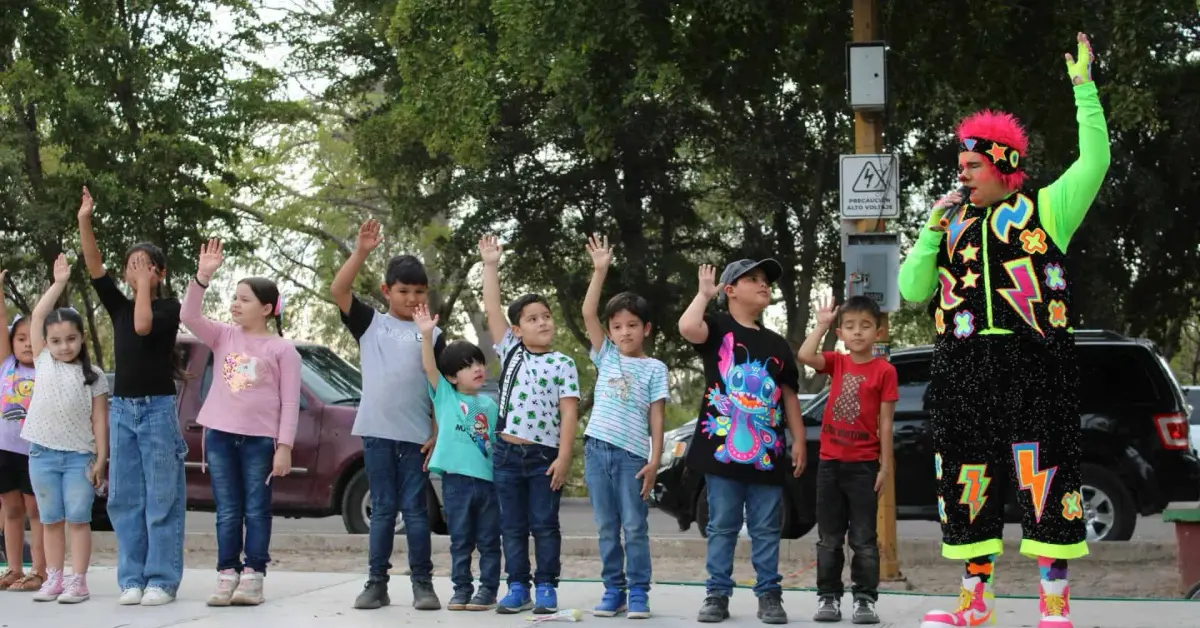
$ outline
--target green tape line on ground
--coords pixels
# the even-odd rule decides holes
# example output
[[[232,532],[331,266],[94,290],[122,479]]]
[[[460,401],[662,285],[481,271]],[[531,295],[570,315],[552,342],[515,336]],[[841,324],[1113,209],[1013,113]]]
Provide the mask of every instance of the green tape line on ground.
[[[1196,600],[1184,598],[1126,597],[1119,598],[1113,597],[1089,597],[1073,595],[1070,598],[1074,601],[1119,601],[1142,602],[1200,602],[1200,600]],[[955,597],[951,594],[932,594],[909,591],[901,591],[881,590],[880,594],[922,597]],[[706,587],[706,583],[691,581],[653,581],[654,585],[669,586]],[[603,580],[599,579],[571,578],[561,578],[559,582],[586,583],[596,583],[603,584]],[[1038,596],[1028,595],[998,595],[994,596],[999,599],[1039,599]],[[796,592],[817,592],[816,587],[783,587],[783,591]],[[738,589],[752,589],[752,587],[743,585],[734,585]]]

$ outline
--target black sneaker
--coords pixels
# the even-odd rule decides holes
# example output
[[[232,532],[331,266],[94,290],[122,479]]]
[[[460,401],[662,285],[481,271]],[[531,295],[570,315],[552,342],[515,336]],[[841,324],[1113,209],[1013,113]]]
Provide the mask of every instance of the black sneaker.
[[[481,587],[470,600],[466,606],[466,610],[473,611],[486,611],[496,608],[497,604],[497,596],[496,592],[485,587]]]
[[[472,591],[469,589],[464,589],[460,590],[455,590],[455,591],[446,608],[451,611],[459,611],[466,610],[471,599]]]
[[[413,597],[413,607],[417,610],[441,610],[441,604],[434,589],[432,582],[422,581],[415,581],[412,583]]]
[[[764,624],[788,624],[788,617],[782,606],[781,591],[771,591],[758,598],[758,609],[757,616]]]
[[[860,599],[855,601],[855,607],[852,616],[852,624],[879,624],[881,620],[876,611],[874,602],[866,599]]]
[[[728,596],[709,595],[704,601],[698,615],[697,621],[703,623],[719,623],[730,617],[728,608],[729,600]]]
[[[841,622],[842,616],[840,609],[840,601],[836,598],[829,596],[819,597],[818,603],[818,607],[813,617],[813,621],[818,622]]]
[[[387,582],[380,580],[375,581],[368,581],[365,585],[363,590],[357,597],[354,603],[354,608],[366,610],[375,609],[390,605],[390,598],[388,592],[388,586]]]

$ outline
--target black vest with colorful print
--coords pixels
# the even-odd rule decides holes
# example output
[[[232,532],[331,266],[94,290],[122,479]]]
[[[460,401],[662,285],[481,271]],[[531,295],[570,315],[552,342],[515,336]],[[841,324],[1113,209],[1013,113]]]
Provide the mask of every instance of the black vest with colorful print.
[[[1065,274],[1065,254],[1047,232],[1037,207],[1035,195],[1018,192],[1001,202],[985,208],[963,205],[948,225],[937,259],[938,285],[932,305],[938,345],[968,342],[981,336],[1018,334],[1026,339],[1047,341],[1069,335],[1072,325],[1071,301]]]

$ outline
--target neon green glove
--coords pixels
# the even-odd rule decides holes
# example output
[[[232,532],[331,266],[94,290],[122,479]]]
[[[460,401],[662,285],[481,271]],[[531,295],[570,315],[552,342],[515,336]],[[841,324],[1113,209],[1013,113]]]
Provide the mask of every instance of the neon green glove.
[[[1094,60],[1094,55],[1090,42],[1085,34],[1078,33],[1077,38],[1078,42],[1077,59],[1067,52],[1065,56],[1067,70],[1072,83],[1076,85],[1092,82],[1092,64]]]

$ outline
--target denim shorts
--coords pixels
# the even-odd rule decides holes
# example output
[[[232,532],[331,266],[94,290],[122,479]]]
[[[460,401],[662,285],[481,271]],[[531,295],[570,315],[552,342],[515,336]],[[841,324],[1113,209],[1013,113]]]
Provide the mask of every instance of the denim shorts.
[[[46,525],[57,524],[65,519],[68,523],[83,524],[91,523],[95,489],[86,476],[96,454],[81,452],[57,450],[31,443],[29,458],[29,469],[31,482],[36,498],[41,522]]]

